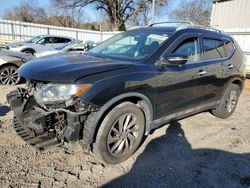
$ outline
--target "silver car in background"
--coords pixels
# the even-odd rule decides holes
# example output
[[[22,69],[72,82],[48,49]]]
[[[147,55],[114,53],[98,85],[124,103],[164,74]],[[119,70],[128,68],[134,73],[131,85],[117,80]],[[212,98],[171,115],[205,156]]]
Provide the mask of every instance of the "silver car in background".
[[[17,69],[26,62],[35,58],[33,55],[19,52],[15,52],[13,51],[0,49],[0,84],[9,85],[14,85],[18,84],[21,80],[21,78],[18,74]]]
[[[57,47],[53,50],[50,50],[39,53],[36,53],[36,57],[42,57],[44,56],[57,54],[62,53],[75,53],[82,54],[86,51],[87,51],[92,48],[99,44],[93,41],[85,41],[85,43],[84,43],[81,41],[74,41],[69,43],[65,44],[60,45],[62,46]]]
[[[63,44],[55,48],[54,50],[50,50],[39,53],[36,53],[36,57],[42,57],[44,56],[57,54],[62,53],[68,53],[66,52],[73,53],[78,53],[80,54],[84,52],[85,50],[85,44],[81,41],[74,41],[69,43]]]
[[[25,41],[16,42],[7,44],[6,47],[7,49],[20,52],[29,53],[33,55],[36,53],[40,53],[44,51],[52,50],[57,47],[63,44],[69,43],[75,40],[74,38],[66,37],[62,36],[46,35],[41,35],[37,36]]]

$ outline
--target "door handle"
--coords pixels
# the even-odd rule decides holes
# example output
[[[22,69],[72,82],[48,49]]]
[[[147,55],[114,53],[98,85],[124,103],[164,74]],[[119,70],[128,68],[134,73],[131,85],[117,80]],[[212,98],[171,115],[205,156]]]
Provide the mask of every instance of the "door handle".
[[[234,68],[234,65],[229,64],[228,67],[228,69],[230,69]]]
[[[207,74],[207,71],[203,70],[200,70],[197,74],[201,76]]]

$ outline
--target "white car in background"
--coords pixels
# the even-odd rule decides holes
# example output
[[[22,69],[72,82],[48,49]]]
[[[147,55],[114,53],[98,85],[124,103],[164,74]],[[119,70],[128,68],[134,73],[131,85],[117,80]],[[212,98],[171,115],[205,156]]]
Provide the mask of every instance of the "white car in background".
[[[39,35],[28,40],[19,42],[10,43],[6,45],[6,48],[13,51],[23,52],[33,54],[40,53],[44,51],[52,50],[57,47],[63,45],[61,44],[66,44],[76,40],[73,38],[61,36],[47,35]]]

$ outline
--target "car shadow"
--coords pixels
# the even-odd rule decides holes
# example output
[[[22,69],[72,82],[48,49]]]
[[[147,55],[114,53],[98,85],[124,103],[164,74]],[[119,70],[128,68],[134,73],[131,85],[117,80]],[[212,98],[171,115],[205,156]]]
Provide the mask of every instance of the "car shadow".
[[[236,154],[225,151],[213,149],[193,149],[185,136],[185,134],[179,122],[172,122],[168,128],[165,135],[151,141],[147,146],[142,154],[138,157],[131,170],[126,174],[104,185],[103,187],[120,187],[118,188],[127,187],[168,187],[172,188],[175,187],[182,188],[215,187],[231,188],[243,187],[250,188],[250,153],[242,154]]]
[[[8,106],[4,105],[2,106],[1,104],[0,109],[0,116],[4,116],[12,109]]]

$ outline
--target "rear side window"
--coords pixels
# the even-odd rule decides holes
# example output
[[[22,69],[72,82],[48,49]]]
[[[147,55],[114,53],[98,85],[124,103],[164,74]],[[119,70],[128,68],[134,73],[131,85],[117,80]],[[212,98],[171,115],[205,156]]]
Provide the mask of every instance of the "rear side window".
[[[178,56],[178,55],[185,56],[188,58],[188,62],[193,62],[200,61],[200,44],[198,38],[199,37],[191,37],[193,38],[188,38],[184,40],[175,48],[171,54]]]
[[[204,38],[203,41],[204,49],[204,53],[202,55],[202,60],[209,60],[220,59],[226,57],[227,55],[225,51],[224,42],[222,40],[216,39]]]
[[[71,39],[65,38],[64,39],[66,43],[71,42]]]
[[[55,37],[54,39],[54,43],[67,43],[67,39],[63,38]]]
[[[225,44],[227,56],[231,56],[235,49],[235,48],[234,44],[230,41],[229,40],[225,40]]]

